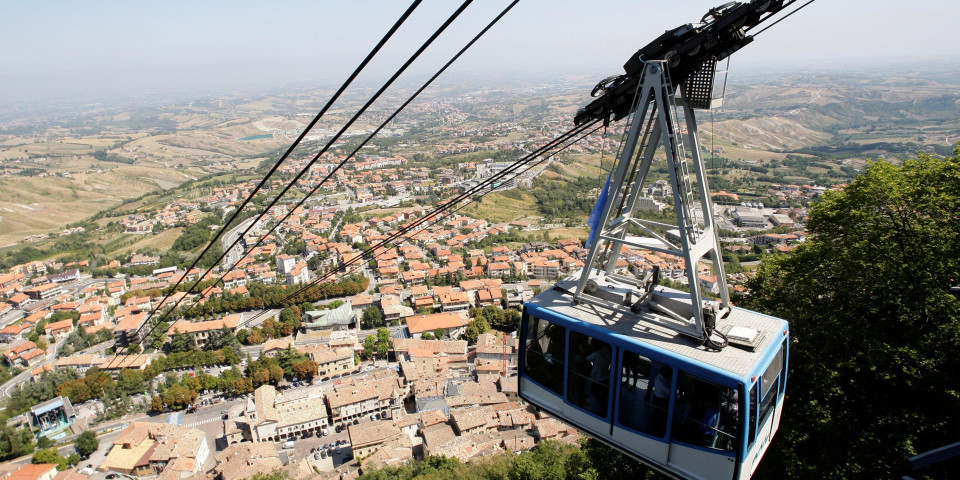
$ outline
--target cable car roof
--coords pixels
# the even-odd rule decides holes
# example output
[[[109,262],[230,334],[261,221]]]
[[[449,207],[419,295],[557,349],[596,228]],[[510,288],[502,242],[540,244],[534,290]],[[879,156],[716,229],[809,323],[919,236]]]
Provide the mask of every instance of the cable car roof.
[[[636,316],[585,303],[575,306],[571,293],[576,286],[575,280],[561,280],[556,283],[556,287],[544,291],[532,299],[529,303],[552,310],[561,314],[602,328],[616,334],[620,334],[686,358],[692,362],[713,367],[742,378],[757,374],[761,360],[772,343],[780,344],[789,325],[784,320],[734,306],[730,315],[717,321],[717,330],[723,330],[739,326],[758,331],[755,351],[749,351],[731,345],[719,351],[709,350],[699,345],[689,337],[667,328],[642,320]],[[668,294],[689,295],[684,292],[663,287],[656,287]],[[579,272],[568,278],[579,278]]]

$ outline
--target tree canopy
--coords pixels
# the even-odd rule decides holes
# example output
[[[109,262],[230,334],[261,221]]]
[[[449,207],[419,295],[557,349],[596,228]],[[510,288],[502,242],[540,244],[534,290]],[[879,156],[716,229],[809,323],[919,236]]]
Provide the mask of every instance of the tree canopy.
[[[81,433],[75,441],[75,447],[79,455],[88,456],[94,452],[99,448],[99,441],[95,433],[90,430],[88,430]]]
[[[882,161],[869,164],[864,173],[839,192],[828,192],[810,207],[808,224],[809,238],[789,256],[766,258],[749,286],[753,294],[743,299],[744,306],[790,320],[792,336],[786,406],[781,429],[758,472],[759,476],[774,478],[892,478],[904,475],[907,457],[960,439],[960,402],[956,376],[960,368],[960,301],[948,292],[960,282],[960,148],[951,158],[941,159],[923,155],[897,166]]]

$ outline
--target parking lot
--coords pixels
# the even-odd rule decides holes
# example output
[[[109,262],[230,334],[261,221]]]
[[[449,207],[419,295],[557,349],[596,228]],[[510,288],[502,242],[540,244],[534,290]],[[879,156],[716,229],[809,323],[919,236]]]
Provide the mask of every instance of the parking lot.
[[[298,461],[302,459],[307,459],[321,471],[328,471],[354,460],[352,449],[349,445],[349,439],[346,430],[337,434],[332,428],[329,435],[323,436],[314,436],[295,440],[293,449],[283,449],[285,442],[280,442],[276,444],[278,450],[287,451],[291,457],[291,461]],[[340,451],[336,450],[339,445]]]

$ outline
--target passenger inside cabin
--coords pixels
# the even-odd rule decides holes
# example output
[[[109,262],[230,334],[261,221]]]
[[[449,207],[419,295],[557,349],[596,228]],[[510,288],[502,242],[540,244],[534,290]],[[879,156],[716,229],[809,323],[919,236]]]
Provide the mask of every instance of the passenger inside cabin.
[[[735,390],[694,377],[681,371],[675,401],[672,437],[679,441],[702,447],[726,451],[736,451],[739,422],[739,396]]]
[[[618,419],[620,423],[634,431],[658,437],[665,436],[673,373],[671,367],[626,350],[623,355]]]
[[[662,437],[665,430],[668,413],[672,376],[672,369],[665,365],[659,364],[653,381],[649,387],[648,400],[652,406],[652,428],[651,433]]]
[[[591,411],[605,416],[608,398],[609,388],[610,364],[611,360],[610,355],[610,346],[604,343],[594,340],[595,349],[587,358],[591,365],[590,377],[591,379],[590,385]]]

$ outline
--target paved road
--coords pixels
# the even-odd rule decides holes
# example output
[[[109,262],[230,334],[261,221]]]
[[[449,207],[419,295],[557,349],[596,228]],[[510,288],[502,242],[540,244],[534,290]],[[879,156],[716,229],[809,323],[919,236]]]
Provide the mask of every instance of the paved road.
[[[0,317],[0,328],[5,327],[18,321],[24,317],[24,312],[18,309],[13,310],[9,311]]]
[[[266,310],[253,310],[242,312],[244,316],[244,320],[243,323],[239,324],[238,328],[245,328],[250,329],[260,325],[267,319],[279,315],[281,309],[270,309]]]
[[[229,246],[233,244],[244,230],[256,220],[256,217],[251,217],[225,233],[221,239],[223,249],[228,252],[224,258],[224,267],[228,269],[232,267],[243,256],[243,248],[241,244],[237,244],[237,246],[231,250],[228,250]]]

